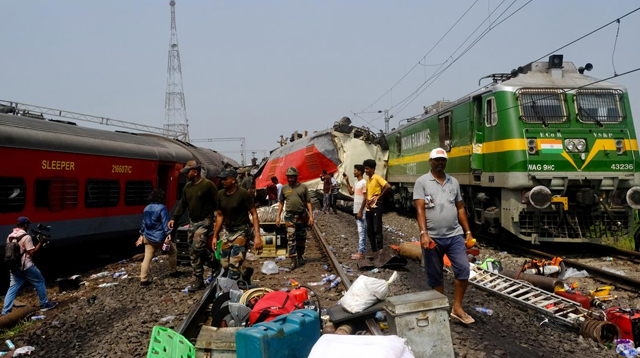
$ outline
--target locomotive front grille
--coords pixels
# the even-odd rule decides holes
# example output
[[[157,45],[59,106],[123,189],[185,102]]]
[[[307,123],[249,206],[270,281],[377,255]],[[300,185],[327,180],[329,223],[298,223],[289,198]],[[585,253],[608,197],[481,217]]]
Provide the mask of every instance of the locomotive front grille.
[[[607,237],[620,237],[628,234],[630,216],[627,211],[614,211],[610,210],[609,213],[603,212],[565,212],[562,216],[557,212],[551,211],[547,212],[543,211],[524,211],[519,214],[519,218],[520,234],[526,237],[532,237],[533,234],[537,234],[539,239],[559,239],[563,238],[570,239],[595,239]]]

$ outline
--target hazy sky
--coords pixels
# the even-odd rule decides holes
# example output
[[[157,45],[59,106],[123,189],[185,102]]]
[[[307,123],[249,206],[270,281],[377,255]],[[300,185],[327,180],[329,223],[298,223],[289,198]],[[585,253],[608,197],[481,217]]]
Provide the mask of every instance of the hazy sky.
[[[456,58],[488,25],[488,20],[457,53],[453,51],[497,8],[489,20],[494,21],[514,0],[480,0],[424,61],[422,57],[475,1],[382,1],[370,0],[342,1],[195,1],[177,0],[176,17],[191,138],[246,136],[248,149],[271,150],[281,134],[288,136],[294,131],[326,129],[343,116],[351,117],[356,125],[367,125],[376,130],[385,126],[381,118],[368,125],[351,112],[372,112],[393,107],[392,128],[398,120],[421,113],[422,107],[443,98],[454,100],[476,89],[479,77],[496,72],[509,72],[640,6],[639,1],[534,1],[491,31],[401,112],[399,103],[429,78],[442,62]],[[163,126],[168,43],[170,34],[170,8],[168,0],[54,1],[30,1],[6,0],[2,2],[0,66],[0,98],[159,126]],[[612,56],[617,27],[612,25],[561,51],[565,60],[580,66],[590,61],[595,67],[590,76],[604,78],[613,75]],[[618,74],[640,66],[640,10],[622,20],[614,60]],[[628,87],[637,127],[640,120],[640,72],[611,80]],[[368,107],[419,61],[429,66],[418,65],[407,77],[373,106]],[[220,151],[239,150],[237,142],[208,145]],[[498,21],[525,4],[527,0],[517,0]],[[379,116],[366,113],[359,115],[369,121]]]

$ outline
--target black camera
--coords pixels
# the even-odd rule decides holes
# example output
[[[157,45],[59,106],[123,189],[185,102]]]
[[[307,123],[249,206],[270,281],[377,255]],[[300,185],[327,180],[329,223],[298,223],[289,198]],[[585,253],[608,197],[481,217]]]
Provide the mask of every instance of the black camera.
[[[51,233],[50,235],[51,226],[47,226],[42,224],[38,224],[35,229],[31,229],[31,233],[34,238],[41,242],[42,242],[42,246],[44,246],[50,243]]]

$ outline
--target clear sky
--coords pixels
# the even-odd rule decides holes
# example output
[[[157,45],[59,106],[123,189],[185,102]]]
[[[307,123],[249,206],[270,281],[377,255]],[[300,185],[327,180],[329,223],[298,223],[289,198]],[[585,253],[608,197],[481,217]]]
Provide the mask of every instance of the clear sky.
[[[377,131],[385,126],[381,117],[369,124],[352,114],[392,108],[391,128],[396,126],[398,120],[421,113],[423,107],[441,99],[454,100],[476,89],[479,77],[496,72],[508,72],[537,58],[640,6],[639,1],[566,1],[536,0],[493,29],[402,111],[399,103],[421,85],[439,66],[432,66],[453,59],[488,26],[487,15],[496,8],[489,21],[494,21],[514,0],[478,0],[464,18],[424,60],[423,56],[476,0],[454,1],[303,0],[243,1],[212,1],[176,0],[177,25],[191,138],[246,136],[248,149],[273,150],[280,135],[288,136],[294,131],[326,129],[343,116],[350,116],[356,125],[366,125]],[[34,104],[159,126],[163,126],[168,43],[170,34],[170,8],[168,0],[54,1],[29,1],[7,0],[2,2],[0,66],[0,99]],[[612,56],[617,27],[612,25],[563,50],[564,59],[580,66],[590,61],[595,67],[590,76],[604,78],[613,75]],[[614,61],[618,74],[640,66],[640,10],[621,21]],[[637,125],[640,121],[640,72],[611,80],[628,88]],[[239,150],[237,142],[206,145],[221,151]],[[429,66],[418,65],[393,90],[371,105],[418,62]],[[500,20],[527,2],[517,0]],[[453,53],[480,24],[480,30],[458,51]],[[379,114],[364,113],[359,116],[373,121]]]

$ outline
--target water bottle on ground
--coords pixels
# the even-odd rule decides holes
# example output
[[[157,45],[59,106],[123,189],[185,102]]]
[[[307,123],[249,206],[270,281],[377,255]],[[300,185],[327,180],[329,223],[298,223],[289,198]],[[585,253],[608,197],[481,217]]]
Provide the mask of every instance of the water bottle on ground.
[[[483,307],[475,307],[474,309],[479,312],[484,313],[491,316],[492,314],[493,316],[494,311],[490,309]]]
[[[331,284],[325,291],[329,291],[337,287],[341,281],[341,278],[339,277],[335,279]]]
[[[321,282],[328,283],[326,282],[331,282],[335,280],[337,276],[335,274],[331,274],[333,275],[330,275],[322,279]]]
[[[46,318],[46,316],[42,315],[36,315],[38,316],[33,316],[32,315],[31,320],[41,320]]]

